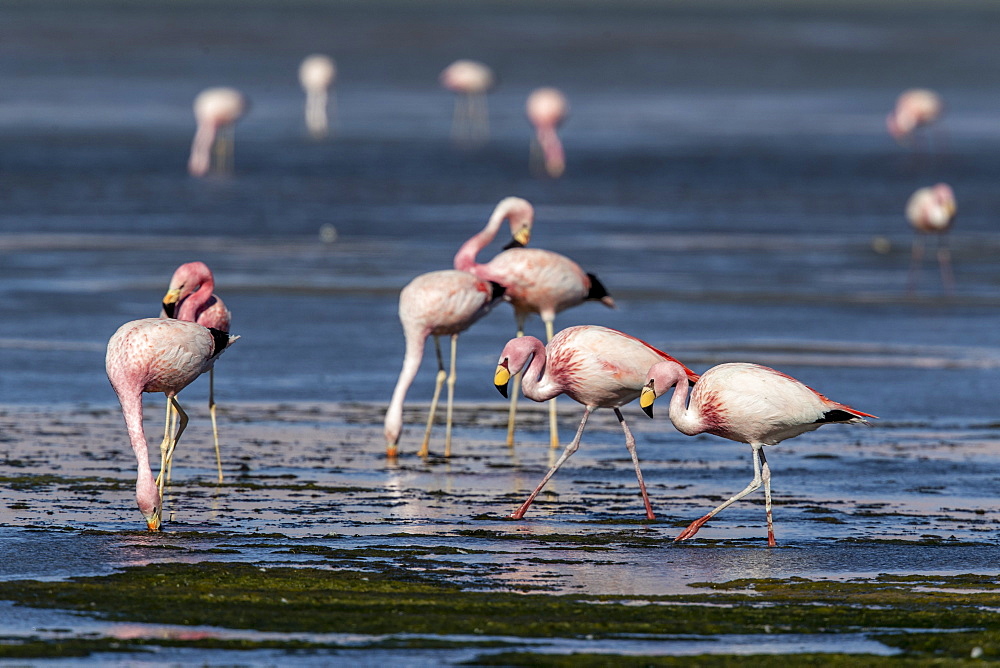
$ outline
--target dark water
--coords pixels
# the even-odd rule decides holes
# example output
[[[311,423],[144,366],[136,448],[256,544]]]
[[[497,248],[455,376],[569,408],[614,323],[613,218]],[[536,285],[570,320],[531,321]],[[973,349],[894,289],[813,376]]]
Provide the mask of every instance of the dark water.
[[[154,315],[175,266],[199,258],[212,267],[241,339],[218,365],[217,392],[221,402],[371,402],[374,406],[361,448],[376,490],[393,486],[381,477],[379,421],[400,367],[403,341],[395,310],[398,290],[418,273],[448,267],[459,244],[482,226],[496,202],[508,195],[527,197],[537,208],[532,244],[564,253],[599,275],[620,304],[614,312],[593,303],[562,313],[556,325],[601,324],[624,330],[676,355],[699,372],[720,361],[755,361],[776,366],[836,399],[883,418],[875,429],[816,434],[779,447],[793,465],[783,483],[816,502],[856,506],[879,497],[904,513],[934,515],[932,534],[988,541],[988,546],[950,552],[946,562],[977,571],[994,561],[997,413],[1000,171],[1000,8],[992,3],[764,3],[191,3],[7,2],[0,9],[0,404],[116,407],[102,364],[109,335],[125,320]],[[911,234],[901,212],[912,190],[941,180],[953,184],[960,212],[951,238],[958,289],[947,295],[933,264],[925,265],[916,293],[906,292]],[[196,180],[185,174],[194,94],[210,85],[236,85],[252,99],[252,109],[236,130],[235,175]],[[501,85],[490,97],[492,141],[480,149],[458,149],[449,143],[452,98],[435,83],[440,69],[459,56],[480,59],[497,69]],[[569,169],[562,180],[536,179],[529,171],[524,99],[538,85],[559,85],[570,100],[572,114],[562,129]],[[458,397],[466,406],[497,401],[491,378],[496,356],[515,327],[505,306],[461,336]],[[296,70],[303,55],[329,52],[339,63],[337,137],[314,143],[305,134]],[[781,557],[758,570],[762,575],[921,569],[927,554],[894,549],[808,552],[808,567]],[[884,117],[902,88],[933,87],[947,100],[946,118],[915,150],[894,145],[884,130]],[[698,493],[738,488],[750,472],[745,453],[732,444],[701,438],[706,455],[689,469]],[[653,478],[659,461],[675,476],[690,446],[663,423],[642,433]],[[920,527],[854,519],[827,535],[917,537]],[[409,397],[427,402],[434,382],[430,354]],[[460,427],[458,441],[500,442],[500,429]],[[828,528],[793,520],[784,535],[807,542]],[[739,576],[744,559],[714,561],[709,576]],[[706,502],[660,492],[687,516]],[[595,458],[619,448],[614,429],[607,429]],[[539,460],[514,485],[531,486],[545,465]],[[7,522],[23,526],[40,520],[0,509]],[[207,389],[199,383],[185,391],[188,403],[202,402]],[[404,432],[403,451],[416,450],[420,427]],[[505,479],[486,486],[483,502],[509,488]],[[623,458],[610,468],[627,485],[631,470]],[[578,409],[563,400],[567,439]],[[72,438],[52,446],[52,457],[70,456]],[[973,508],[988,511],[982,523],[962,524]],[[335,243],[319,241],[325,224],[337,228]],[[809,458],[840,448],[839,461]],[[117,516],[92,516],[92,522],[122,522]],[[30,575],[50,575],[43,561]],[[738,535],[758,536],[755,522]],[[629,420],[646,419],[629,406]]]

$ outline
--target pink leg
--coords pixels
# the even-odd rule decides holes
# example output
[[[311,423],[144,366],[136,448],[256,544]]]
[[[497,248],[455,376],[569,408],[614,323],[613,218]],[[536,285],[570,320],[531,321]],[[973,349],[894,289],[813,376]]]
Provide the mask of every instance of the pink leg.
[[[761,445],[751,444],[753,450],[752,457],[754,468],[754,479],[748,484],[746,488],[723,503],[701,518],[693,522],[682,532],[675,538],[675,542],[688,539],[694,536],[703,525],[710,519],[727,507],[760,487],[763,481],[761,469],[760,458],[762,458]]]
[[[761,463],[761,476],[764,484],[765,492],[765,503],[767,524],[768,542],[769,547],[776,547],[776,541],[774,535],[773,528],[772,505],[770,484],[771,478],[770,469],[765,457],[763,450],[758,450]]]
[[[531,504],[549,480],[559,468],[578,448],[581,437],[589,416],[594,408],[587,406],[575,437],[571,443],[567,445],[563,453],[547,473],[539,484],[529,496],[525,502],[509,517],[512,519],[522,519],[525,513]]]
[[[652,520],[655,518],[647,493],[637,455],[635,445],[635,441],[619,409],[615,407],[614,411],[625,433],[626,439],[626,447],[631,455],[645,507],[647,519]]]

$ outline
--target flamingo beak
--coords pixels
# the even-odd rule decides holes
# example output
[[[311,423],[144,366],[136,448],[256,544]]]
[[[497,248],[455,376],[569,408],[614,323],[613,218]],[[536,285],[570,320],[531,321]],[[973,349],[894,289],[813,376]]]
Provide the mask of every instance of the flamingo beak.
[[[159,512],[156,512],[153,516],[146,518],[148,530],[152,532],[156,532],[160,531],[161,525],[161,521]]]
[[[652,406],[655,401],[656,397],[653,387],[653,382],[651,379],[648,384],[643,387],[640,397],[640,406],[647,415],[648,417],[653,418]]]
[[[508,366],[508,362],[505,358],[498,366],[495,373],[494,384],[497,389],[504,398],[508,398],[508,386],[511,376]]]
[[[513,236],[514,240],[522,246],[527,246],[530,241],[531,235],[531,228],[525,227],[517,231]]]
[[[162,303],[163,308],[168,317],[173,318],[175,315],[176,306],[180,298],[181,290],[176,288],[168,291],[163,298]]]

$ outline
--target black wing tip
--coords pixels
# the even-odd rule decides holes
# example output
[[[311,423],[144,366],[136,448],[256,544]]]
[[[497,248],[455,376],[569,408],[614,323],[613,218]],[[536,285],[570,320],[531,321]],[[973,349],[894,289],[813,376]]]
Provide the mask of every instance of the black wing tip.
[[[836,409],[825,412],[823,416],[815,421],[815,423],[840,423],[856,421],[865,421],[862,417],[848,411],[840,409]]]
[[[214,328],[208,328],[213,338],[214,348],[213,353],[213,357],[218,355],[227,348],[230,342],[230,333]]]
[[[595,300],[599,301],[611,296],[607,289],[595,274],[587,273],[587,276],[590,280],[591,286],[586,298],[589,300]]]

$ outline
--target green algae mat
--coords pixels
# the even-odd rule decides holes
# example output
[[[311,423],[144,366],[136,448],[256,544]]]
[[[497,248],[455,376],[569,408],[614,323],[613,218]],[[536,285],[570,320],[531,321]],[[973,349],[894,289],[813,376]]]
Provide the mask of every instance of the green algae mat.
[[[794,655],[800,665],[937,665],[977,657],[976,664],[1000,658],[1000,576],[892,576],[844,581],[793,579],[701,583],[693,594],[644,598],[466,590],[437,576],[395,572],[257,566],[249,563],[161,564],[130,568],[113,575],[77,578],[62,582],[16,581],[0,583],[0,598],[24,606],[79,611],[103,620],[205,626],[262,631],[382,636],[407,634],[405,642],[415,647],[440,647],[455,636],[483,637],[483,642],[461,641],[466,647],[497,648],[517,638],[646,638],[708,637],[732,634],[759,635],[761,651],[767,652],[767,637],[776,634],[861,633],[899,652],[896,656],[852,655]],[[54,641],[26,638],[0,642],[0,658],[80,656],[103,651],[142,652],[147,645],[249,649],[275,648],[289,651],[337,647],[333,643],[256,641],[203,638],[189,640],[82,638]],[[526,652],[514,647],[500,653],[485,653],[474,661],[480,665],[675,665],[694,661],[692,657],[557,655]],[[747,657],[699,656],[699,665],[746,665]],[[753,656],[753,666],[789,662],[789,656]],[[367,647],[380,648],[400,640],[375,638]]]

